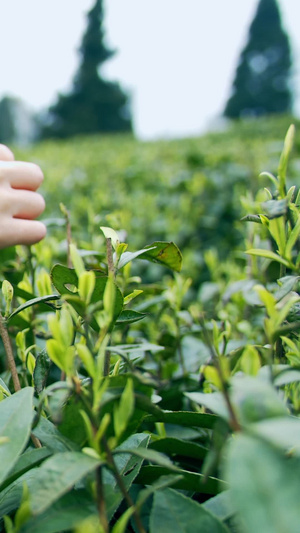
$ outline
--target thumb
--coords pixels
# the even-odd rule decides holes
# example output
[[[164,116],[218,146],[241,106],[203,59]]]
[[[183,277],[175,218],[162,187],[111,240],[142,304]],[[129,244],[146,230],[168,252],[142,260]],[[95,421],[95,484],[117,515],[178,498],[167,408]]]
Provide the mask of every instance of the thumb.
[[[14,160],[14,156],[11,150],[6,146],[2,144],[0,144],[0,161],[12,161]]]

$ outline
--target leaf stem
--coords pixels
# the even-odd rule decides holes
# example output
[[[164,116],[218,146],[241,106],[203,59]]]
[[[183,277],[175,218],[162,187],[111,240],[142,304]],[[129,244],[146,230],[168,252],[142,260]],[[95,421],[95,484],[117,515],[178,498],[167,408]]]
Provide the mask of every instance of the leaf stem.
[[[113,254],[112,243],[111,238],[106,238],[106,248],[107,252],[108,270],[109,275],[110,273],[114,275],[112,276],[115,276],[115,269],[113,259]]]
[[[0,335],[2,339],[6,355],[8,367],[11,373],[13,383],[15,392],[21,390],[21,386],[15,361],[13,354],[12,348],[5,321],[1,313],[0,314]]]
[[[102,475],[103,469],[102,465],[97,468],[96,475],[96,480],[97,500],[97,504],[99,517],[101,525],[103,529],[104,533],[109,533],[109,525],[107,517],[105,499],[104,495],[103,482]]]

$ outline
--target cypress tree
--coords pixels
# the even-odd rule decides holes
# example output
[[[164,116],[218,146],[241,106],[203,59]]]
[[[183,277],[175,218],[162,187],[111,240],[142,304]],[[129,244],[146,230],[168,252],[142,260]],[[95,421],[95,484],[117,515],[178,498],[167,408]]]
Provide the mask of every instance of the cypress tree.
[[[237,118],[245,116],[256,116],[281,113],[291,111],[292,105],[292,96],[290,84],[292,63],[289,39],[281,24],[281,16],[276,0],[259,0],[257,10],[250,27],[248,41],[240,57],[232,89],[232,93],[225,107],[224,116],[231,118]]]
[[[72,91],[68,94],[59,96],[55,105],[50,108],[49,113],[50,123],[42,130],[42,137],[51,137],[64,138],[79,134],[123,132],[132,131],[132,125],[128,103],[128,98],[121,88],[118,83],[108,81],[102,78],[100,71],[102,64],[114,55],[113,51],[107,48],[105,44],[103,25],[104,16],[103,7],[103,0],[97,0],[87,16],[87,28],[82,40],[80,51],[81,61],[74,79]]]

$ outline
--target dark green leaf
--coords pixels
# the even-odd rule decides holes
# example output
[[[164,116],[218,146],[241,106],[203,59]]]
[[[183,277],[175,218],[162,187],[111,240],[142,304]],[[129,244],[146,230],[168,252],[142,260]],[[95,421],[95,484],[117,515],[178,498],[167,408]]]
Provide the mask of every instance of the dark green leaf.
[[[80,522],[97,512],[95,504],[89,495],[83,490],[76,491],[73,491],[63,496],[44,512],[26,522],[19,533],[60,533],[63,531],[73,530]]]
[[[145,313],[140,313],[136,311],[132,310],[123,310],[120,314],[116,322],[116,324],[126,324],[133,323],[139,321],[143,319],[147,316]]]
[[[232,495],[230,494],[230,490],[224,491],[217,495],[207,500],[202,506],[209,511],[215,516],[221,520],[226,520],[233,516],[236,512],[234,507],[234,503],[232,500]]]
[[[174,471],[178,472],[178,468],[173,464],[167,456],[152,449],[146,448],[132,448],[128,449],[126,453],[139,457],[148,461],[153,462],[159,465]],[[114,454],[125,453],[122,451],[115,450]]]
[[[129,489],[139,473],[143,460],[142,458],[131,455],[127,453],[115,454],[115,462],[123,480],[124,485],[128,491]],[[123,496],[118,487],[115,479],[111,472],[104,470],[103,478],[105,489],[105,497],[107,505],[107,512],[110,519],[114,514],[123,500]],[[132,447],[136,449],[138,448],[142,449],[147,447],[150,436],[143,434],[135,434],[130,437],[119,446],[116,450],[120,451],[128,449]]]
[[[51,362],[45,350],[43,350],[37,355],[36,362],[33,375],[34,381],[35,390],[38,395],[42,392],[46,385],[47,380],[48,376],[50,370]]]
[[[241,218],[241,221],[246,221],[253,222],[257,223],[262,224],[262,222],[260,216],[255,214],[249,214]]]
[[[197,532],[206,533],[228,533],[228,529],[215,517],[208,511],[198,503],[177,492],[172,489],[166,489],[161,491],[155,492],[154,499],[150,520],[150,533],[193,533]]]
[[[0,402],[0,438],[7,438],[7,442],[0,443],[0,483],[2,483],[9,472],[13,467],[24,448],[29,438],[33,416],[33,388],[27,387]]]
[[[264,211],[264,214],[270,219],[281,217],[287,213],[287,202],[286,198],[281,200],[270,200],[261,204]]]
[[[79,449],[78,445],[61,434],[51,422],[42,416],[33,431],[34,434],[48,449],[54,453],[68,451],[72,450],[73,451]]]
[[[147,421],[153,420],[153,421],[185,426],[212,429],[219,418],[216,415],[199,413],[186,411],[157,411],[153,417],[153,415],[146,418]]]
[[[183,478],[175,483],[174,487],[181,490],[193,491],[199,493],[215,495],[228,488],[227,484],[215,478],[211,477],[205,478],[202,474],[194,473],[185,470],[179,469],[173,474],[180,474]],[[143,466],[135,482],[146,485],[151,484],[161,476],[170,475],[170,469],[160,466],[148,465],[150,466]]]
[[[45,447],[40,448],[30,448],[25,451],[18,459],[14,467],[10,472],[8,476],[1,486],[1,490],[12,483],[16,479],[27,472],[29,470],[37,466],[44,460],[50,456],[51,454],[50,450]]]
[[[50,295],[49,295],[42,297],[38,297],[31,299],[27,301],[16,309],[13,313],[11,313],[7,319],[7,322],[10,322],[11,319],[18,314],[24,310],[35,305],[51,302],[50,301],[58,300],[61,296],[54,294]]]
[[[98,460],[79,452],[66,452],[64,453],[58,453],[46,460],[37,471],[33,482],[30,488],[30,506],[33,514],[39,514],[43,512],[68,491],[80,480],[89,473],[97,468],[101,464]]]
[[[205,447],[195,443],[181,440],[176,438],[171,438],[167,437],[153,441],[149,447],[152,449],[171,456],[175,455],[197,459],[203,459],[206,455],[208,451]]]
[[[299,531],[300,513],[299,505],[300,473],[300,458],[287,457],[265,442],[241,434],[234,437],[230,444],[225,474],[231,488],[232,499],[242,522],[242,528],[245,533],[272,533],[295,532]]]
[[[155,242],[145,248],[145,253],[139,256],[140,259],[146,259],[153,262],[161,264],[177,272],[180,272],[182,267],[182,255],[180,251],[176,245],[172,242]]]

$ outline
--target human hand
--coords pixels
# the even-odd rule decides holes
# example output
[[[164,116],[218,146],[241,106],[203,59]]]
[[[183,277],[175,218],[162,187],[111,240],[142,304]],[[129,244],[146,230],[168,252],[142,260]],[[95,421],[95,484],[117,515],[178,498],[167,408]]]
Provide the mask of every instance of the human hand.
[[[6,146],[0,144],[0,249],[18,244],[33,244],[41,240],[46,234],[46,227],[42,222],[34,220],[37,217],[45,210],[45,202],[42,196],[36,191],[43,181],[43,174],[39,166],[32,163],[15,161],[13,154]]]

